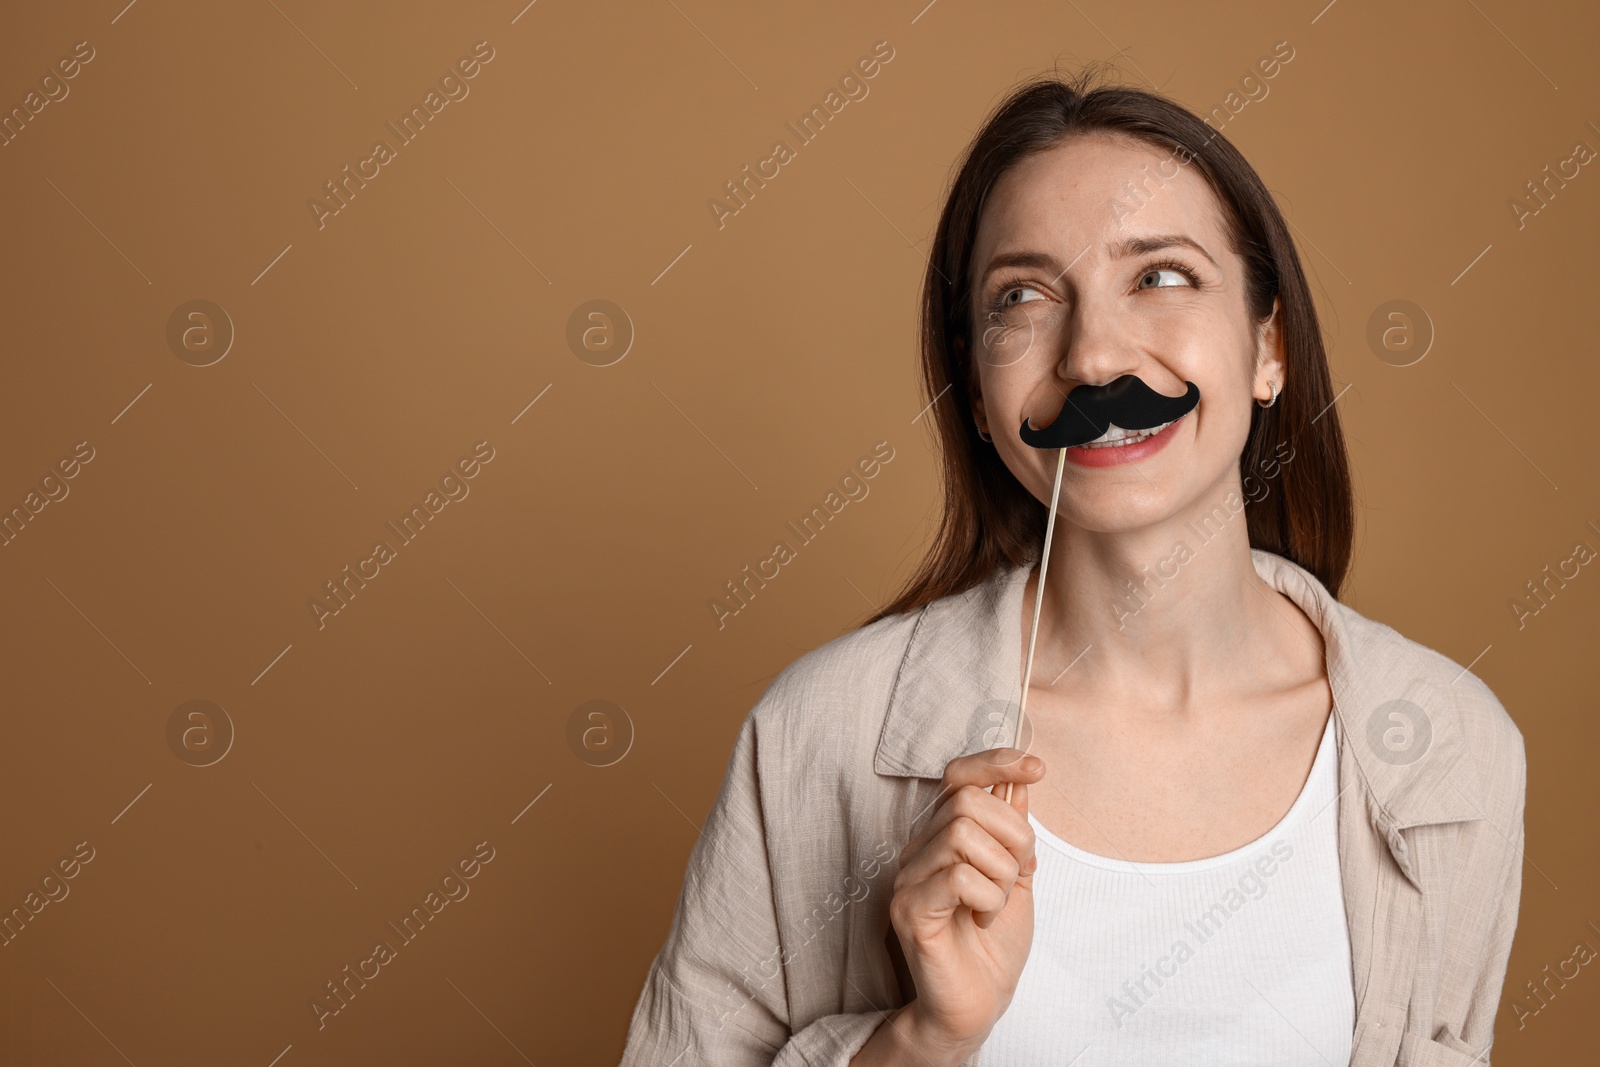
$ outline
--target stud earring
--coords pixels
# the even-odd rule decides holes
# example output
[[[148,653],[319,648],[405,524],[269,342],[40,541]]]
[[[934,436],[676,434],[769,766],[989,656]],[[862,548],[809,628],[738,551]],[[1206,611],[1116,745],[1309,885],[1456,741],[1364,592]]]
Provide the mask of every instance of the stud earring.
[[[1272,407],[1278,398],[1278,389],[1275,381],[1269,381],[1269,385],[1271,392],[1270,398],[1266,403],[1262,403],[1259,399],[1255,402],[1263,409]]]

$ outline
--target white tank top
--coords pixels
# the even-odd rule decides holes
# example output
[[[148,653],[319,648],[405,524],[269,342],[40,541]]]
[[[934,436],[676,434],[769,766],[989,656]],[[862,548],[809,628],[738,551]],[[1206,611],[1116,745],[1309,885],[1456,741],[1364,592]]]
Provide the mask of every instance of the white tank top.
[[[1330,715],[1307,782],[1279,825],[1255,841],[1222,855],[1177,863],[1137,863],[1091,854],[1057,838],[1029,816],[1036,834],[1035,925],[1031,949],[1012,1002],[981,1048],[982,1067],[1097,1067],[1190,1064],[1274,1067],[1348,1067],[1354,1024],[1352,970],[1337,848],[1337,766],[1334,715]]]

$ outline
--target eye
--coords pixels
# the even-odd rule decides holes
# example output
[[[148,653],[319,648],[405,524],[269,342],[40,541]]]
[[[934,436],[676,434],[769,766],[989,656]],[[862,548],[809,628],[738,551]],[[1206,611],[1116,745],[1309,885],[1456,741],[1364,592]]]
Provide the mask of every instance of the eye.
[[[1170,287],[1187,283],[1192,287],[1199,288],[1199,279],[1195,272],[1183,264],[1173,262],[1157,264],[1147,267],[1140,277],[1138,287],[1142,289],[1164,287]],[[1180,281],[1161,281],[1162,275],[1179,277]]]
[[[1025,302],[1032,302],[1037,299],[1044,299],[1041,293],[1035,287],[1019,285],[1001,289],[997,295],[990,308],[991,313],[998,313],[1017,306]],[[1024,298],[1024,294],[1035,294],[1030,298]]]

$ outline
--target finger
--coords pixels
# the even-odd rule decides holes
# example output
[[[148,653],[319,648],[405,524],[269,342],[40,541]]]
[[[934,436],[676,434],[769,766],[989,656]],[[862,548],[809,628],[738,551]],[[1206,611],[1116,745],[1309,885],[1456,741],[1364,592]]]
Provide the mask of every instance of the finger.
[[[1037,851],[1030,849],[1027,860],[1018,867],[1018,874],[1006,887],[1006,907],[1010,904],[1016,890],[1021,889],[1032,892],[1033,876],[1037,873],[1038,863]],[[973,916],[975,922],[980,928],[987,929],[1000,919],[1001,911],[975,912]]]
[[[920,833],[920,847],[925,849],[956,819],[966,817],[976,822],[1014,856],[1019,864],[1026,860],[1032,846],[1033,832],[1024,811],[1018,811],[1015,800],[1011,805],[978,786],[965,786],[952,795],[935,813]]]
[[[987,788],[1006,782],[1025,783],[1039,781],[1045,768],[1042,760],[1018,748],[1002,747],[958,757],[947,764],[941,783],[946,790],[969,784]]]
[[[944,868],[961,863],[972,865],[1007,893],[1020,874],[1026,857],[1019,859],[975,821],[964,815],[954,820],[916,856],[903,867],[896,880],[901,885],[909,885],[926,880]]]
[[[960,757],[947,764],[933,816],[907,843],[902,852],[902,858],[906,863],[930,841],[953,816],[945,810],[951,799],[969,785],[975,787],[966,792],[980,792],[1005,780],[1015,781],[1020,784],[1041,779],[1046,768],[1041,760],[1017,749],[997,748]],[[1014,852],[1019,844],[1025,822],[1018,824],[1006,842]],[[1010,806],[1026,816],[1025,801],[1013,795]],[[1002,812],[1006,802],[1000,801]]]
[[[900,908],[909,924],[908,935],[923,939],[934,936],[945,927],[958,907],[965,905],[975,912],[997,912],[1004,907],[1005,896],[993,882],[972,866],[962,863],[947,867],[907,890]]]

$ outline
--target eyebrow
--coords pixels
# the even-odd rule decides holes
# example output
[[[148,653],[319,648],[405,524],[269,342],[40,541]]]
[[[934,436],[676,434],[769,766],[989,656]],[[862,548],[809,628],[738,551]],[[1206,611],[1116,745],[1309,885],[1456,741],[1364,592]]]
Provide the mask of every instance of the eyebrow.
[[[1160,234],[1144,237],[1131,237],[1111,247],[1111,253],[1119,258],[1126,258],[1173,247],[1187,247],[1202,255],[1215,266],[1220,267],[1215,260],[1198,242],[1184,234]]]
[[[1128,258],[1174,247],[1187,247],[1199,253],[1220,270],[1220,264],[1197,242],[1184,234],[1159,234],[1130,237],[1108,247],[1115,258]],[[1053,254],[1041,251],[1020,250],[995,255],[989,262],[982,276],[985,281],[997,269],[1005,267],[1024,267],[1055,271],[1058,278],[1066,269]]]

